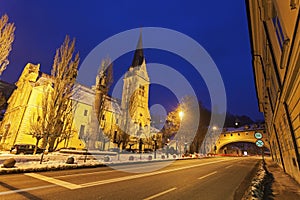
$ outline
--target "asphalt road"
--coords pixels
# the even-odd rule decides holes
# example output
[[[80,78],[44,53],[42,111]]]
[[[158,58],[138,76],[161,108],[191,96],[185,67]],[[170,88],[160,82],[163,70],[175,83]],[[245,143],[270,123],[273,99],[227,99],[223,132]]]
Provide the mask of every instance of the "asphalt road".
[[[176,161],[165,167],[166,163],[158,162],[143,164],[126,165],[118,166],[118,169],[113,169],[109,167],[93,168],[59,171],[6,175],[0,175],[0,199],[11,199],[15,200],[22,199],[61,199],[65,200],[72,199],[142,199],[146,200],[155,199],[190,199],[219,200],[234,199],[236,190],[249,181],[249,174],[253,169],[258,160],[254,158],[211,158],[209,159],[200,159]],[[131,173],[127,171],[138,172],[142,169],[149,172],[143,173]],[[154,171],[151,169],[159,169]]]

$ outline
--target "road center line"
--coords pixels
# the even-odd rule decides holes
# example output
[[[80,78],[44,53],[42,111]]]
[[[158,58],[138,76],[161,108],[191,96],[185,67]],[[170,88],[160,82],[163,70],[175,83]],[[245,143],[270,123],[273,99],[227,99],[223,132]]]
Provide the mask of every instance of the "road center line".
[[[168,190],[161,192],[157,194],[156,194],[144,199],[145,200],[150,200],[163,195],[177,189],[175,186],[174,188],[172,188]]]
[[[224,168],[226,168],[227,169],[233,166],[234,165],[230,165]]]
[[[54,187],[54,185],[47,185],[45,186],[41,186],[29,188],[14,190],[7,191],[3,192],[0,192],[0,196],[5,195],[13,194],[16,193],[20,193],[29,191],[43,189],[45,188]]]
[[[198,178],[199,179],[203,179],[207,177],[217,173],[217,171],[213,172]]]
[[[80,185],[75,184],[68,182],[53,178],[49,177],[34,173],[26,173],[25,175],[38,179],[48,182],[53,184],[58,185],[62,187],[64,187],[68,189],[77,189],[81,187]]]

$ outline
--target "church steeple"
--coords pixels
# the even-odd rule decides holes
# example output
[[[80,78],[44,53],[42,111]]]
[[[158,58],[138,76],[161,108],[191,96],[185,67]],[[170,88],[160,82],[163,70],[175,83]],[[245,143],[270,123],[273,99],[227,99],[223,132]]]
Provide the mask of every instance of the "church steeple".
[[[138,39],[137,47],[135,51],[134,56],[132,63],[132,65],[130,66],[134,67],[139,66],[143,63],[144,57],[143,49],[142,38],[142,32],[140,32],[139,41]]]

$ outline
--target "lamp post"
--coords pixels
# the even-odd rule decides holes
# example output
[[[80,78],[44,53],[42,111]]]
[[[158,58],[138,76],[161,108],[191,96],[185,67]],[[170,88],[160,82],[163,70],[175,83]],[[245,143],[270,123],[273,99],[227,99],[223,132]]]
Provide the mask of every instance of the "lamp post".
[[[139,149],[140,159],[142,159],[142,148],[143,142],[141,137],[139,140]]]
[[[187,154],[187,142],[185,142],[184,145],[184,155]]]
[[[157,140],[156,135],[153,135],[152,139],[154,142],[154,159],[156,159],[156,155],[157,145]]]
[[[184,112],[183,111],[179,111],[178,116],[179,114],[180,122],[181,124],[184,116]],[[176,141],[176,152],[178,152],[178,148],[177,150],[178,146],[178,141]],[[185,142],[184,151],[184,155],[186,151],[186,144]],[[180,155],[181,153],[181,145],[180,147]]]
[[[168,137],[166,145],[166,150],[167,158],[169,158],[169,145],[170,139]]]
[[[210,152],[216,154],[216,144],[218,136],[218,131],[217,133],[218,128],[217,126],[213,126],[212,129],[211,138],[210,136],[211,141],[210,139],[211,144],[209,145],[211,145]]]

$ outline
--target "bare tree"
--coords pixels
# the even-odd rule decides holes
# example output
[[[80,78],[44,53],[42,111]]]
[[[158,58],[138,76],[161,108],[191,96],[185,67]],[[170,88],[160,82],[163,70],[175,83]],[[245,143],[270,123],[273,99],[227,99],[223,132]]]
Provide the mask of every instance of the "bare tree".
[[[47,123],[47,130],[49,130],[49,150],[51,151],[55,150],[58,144],[69,136],[71,130],[70,128],[70,124],[73,120],[73,103],[71,98],[73,94],[73,88],[76,80],[78,68],[79,60],[79,52],[74,57],[75,45],[75,38],[71,42],[68,34],[60,48],[56,50],[56,53],[51,73],[53,80],[53,89],[48,100],[49,112],[47,113],[49,116],[49,123]]]
[[[43,89],[43,97],[39,102],[38,106],[37,107],[36,113],[33,114],[31,119],[30,122],[30,130],[28,134],[32,136],[32,137],[36,139],[35,149],[34,150],[34,154],[36,154],[37,149],[41,140],[43,141],[42,148],[46,149],[45,148],[47,144],[48,140],[48,134],[50,130],[48,130],[49,126],[48,125],[49,121],[49,117],[48,113],[50,112],[50,108],[48,103],[48,99],[50,92],[50,91],[46,84]]]
[[[123,113],[122,120],[123,120],[121,129],[119,137],[119,141],[121,141],[122,145],[122,149],[126,149],[127,146],[130,140],[130,135],[135,133],[136,129],[135,130],[136,126],[140,126],[139,121],[134,121],[132,120],[137,118],[133,115],[137,114],[138,103],[140,102],[138,98],[139,90],[140,89],[136,88],[135,89],[130,96],[126,97],[128,98],[126,102],[126,107],[127,108],[123,109]],[[134,136],[137,143],[139,138]],[[137,130],[138,132],[139,130],[139,129]]]
[[[200,115],[199,104],[196,98],[197,97],[187,96],[182,99],[180,104],[171,112],[167,116],[166,122],[162,130],[163,134],[163,143],[165,143],[169,138],[173,138],[177,141],[179,145],[185,145],[185,150],[187,150],[187,145],[195,145],[194,139],[197,134],[199,129]],[[181,112],[182,116],[179,116]]]
[[[101,123],[102,115],[103,115],[105,107],[105,103],[107,95],[111,85],[113,82],[113,65],[110,59],[111,58],[106,58],[102,60],[99,69],[96,79],[95,89],[96,93],[95,100],[95,109],[97,118],[99,122],[100,125]]]
[[[58,134],[54,134],[56,138],[56,140],[53,147],[53,150],[56,150],[59,144],[64,141],[68,141],[74,134],[76,132],[73,128],[73,121],[74,123],[73,116],[73,110],[77,109],[76,108],[77,103],[71,100],[67,103],[70,104],[65,107],[70,111],[65,112],[63,116],[62,117],[63,120],[60,121],[59,126],[55,133],[57,133]]]
[[[0,20],[0,76],[2,73],[6,68],[9,63],[8,56],[10,52],[12,49],[12,44],[14,40],[14,35],[15,27],[14,23],[8,23],[9,18],[8,17],[6,14],[2,16]]]
[[[35,147],[33,155],[34,154],[36,154],[39,143],[42,138],[43,138],[44,134],[42,126],[40,124],[40,119],[41,119],[39,115],[36,120],[34,115],[33,118],[31,122],[29,135],[33,135],[31,136],[36,139]]]
[[[2,91],[0,91],[0,110],[1,110],[5,107],[6,101],[6,99]]]
[[[173,111],[169,112],[166,118],[165,124],[162,130],[163,134],[163,138],[162,142],[166,142],[167,140],[167,139],[172,137],[176,134],[180,127],[181,120],[180,119],[179,112],[183,110],[180,107],[180,103]]]
[[[92,119],[92,125],[93,131],[91,131],[95,133],[98,134],[94,136],[94,141],[97,140],[101,140],[105,144],[107,141],[107,137],[104,132],[100,127],[101,124],[104,119],[104,117],[103,116],[107,105],[105,103],[107,100],[108,92],[112,83],[113,83],[113,65],[110,58],[106,58],[101,61],[101,64],[98,73],[96,77],[95,92],[95,96],[94,109],[95,115],[97,119]]]

